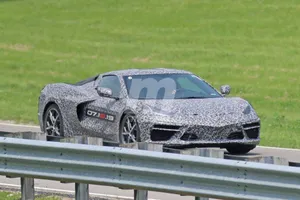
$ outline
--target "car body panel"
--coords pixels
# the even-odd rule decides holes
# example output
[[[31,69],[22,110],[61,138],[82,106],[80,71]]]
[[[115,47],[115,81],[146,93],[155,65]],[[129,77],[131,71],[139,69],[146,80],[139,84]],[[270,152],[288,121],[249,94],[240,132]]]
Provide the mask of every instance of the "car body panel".
[[[259,143],[260,127],[260,120],[252,106],[244,99],[237,97],[228,97],[197,99],[177,99],[149,100],[129,99],[124,81],[122,77],[127,75],[144,74],[192,74],[184,70],[162,69],[158,69],[140,70],[138,69],[109,72],[82,81],[76,84],[68,84],[64,83],[50,84],[44,87],[39,98],[39,112],[38,112],[41,130],[44,130],[43,123],[43,116],[48,104],[54,103],[58,105],[62,115],[64,127],[64,136],[80,135],[85,134],[90,136],[99,137],[110,141],[119,142],[119,127],[122,116],[128,111],[133,112],[136,116],[141,131],[140,135],[141,141],[152,143],[160,143],[166,145],[177,146],[189,144],[230,144],[234,143],[255,145]],[[120,82],[121,88],[120,99],[99,96],[96,89],[103,76],[114,75],[118,77]]]

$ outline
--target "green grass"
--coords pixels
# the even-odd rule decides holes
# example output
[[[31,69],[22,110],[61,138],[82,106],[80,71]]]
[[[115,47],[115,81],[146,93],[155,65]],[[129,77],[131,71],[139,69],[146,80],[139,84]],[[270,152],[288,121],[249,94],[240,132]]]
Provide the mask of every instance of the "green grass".
[[[41,1],[37,0],[0,0],[0,119],[37,123],[37,101],[40,90],[45,84],[55,82],[74,82],[98,73],[123,68],[169,67],[189,70],[199,75],[217,87],[223,84],[229,84],[233,87],[232,96],[240,96],[250,101],[254,106],[262,120],[262,145],[283,147],[300,148],[300,78],[300,2],[296,0],[174,0],[125,0],[92,0],[88,1],[80,0]]]
[[[1,191],[0,194],[0,199],[3,200],[19,200],[21,199],[21,195],[20,193],[16,193],[6,192]],[[47,196],[43,197],[38,197],[34,199],[39,200],[61,200],[61,198],[57,197],[49,196],[45,197]]]

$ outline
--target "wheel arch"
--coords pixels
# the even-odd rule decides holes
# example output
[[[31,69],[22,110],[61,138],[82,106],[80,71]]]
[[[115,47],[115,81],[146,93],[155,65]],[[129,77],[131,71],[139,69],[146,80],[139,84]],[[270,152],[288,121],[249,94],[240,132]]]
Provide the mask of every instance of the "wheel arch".
[[[55,104],[58,105],[53,101],[49,101],[45,106],[43,110],[43,120],[45,116],[45,114],[47,110],[51,105]]]
[[[120,127],[121,122],[126,115],[126,114],[131,113],[135,115],[135,114],[132,110],[128,109],[124,111],[121,116],[119,121],[119,125]]]

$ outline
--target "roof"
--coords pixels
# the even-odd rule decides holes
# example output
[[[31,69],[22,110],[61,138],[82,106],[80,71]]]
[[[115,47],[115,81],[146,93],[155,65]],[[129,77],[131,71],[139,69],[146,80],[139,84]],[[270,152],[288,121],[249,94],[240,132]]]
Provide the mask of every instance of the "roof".
[[[152,74],[180,74],[178,73],[185,74],[192,74],[192,73],[188,71],[175,69],[169,68],[153,68],[151,69],[132,69],[120,70],[108,72],[105,73],[105,75],[108,74],[112,74],[122,76],[135,75]]]

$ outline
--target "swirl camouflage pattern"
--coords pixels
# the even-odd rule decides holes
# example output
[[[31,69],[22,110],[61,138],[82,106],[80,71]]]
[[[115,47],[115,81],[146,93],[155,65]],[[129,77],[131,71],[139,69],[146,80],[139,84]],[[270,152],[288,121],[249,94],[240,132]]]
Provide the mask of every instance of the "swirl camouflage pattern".
[[[177,147],[202,146],[226,148],[230,153],[237,154],[249,153],[260,141],[260,119],[251,105],[244,99],[237,97],[227,97],[231,88],[227,85],[222,86],[219,92],[203,79],[190,72],[182,70],[159,68],[153,69],[133,69],[114,71],[94,76],[74,84],[60,83],[48,84],[42,89],[39,99],[38,115],[41,129],[47,134],[47,138],[51,140],[56,137],[66,137],[84,134],[95,137],[100,137],[106,140],[121,143],[144,142],[165,144],[163,146]]]

